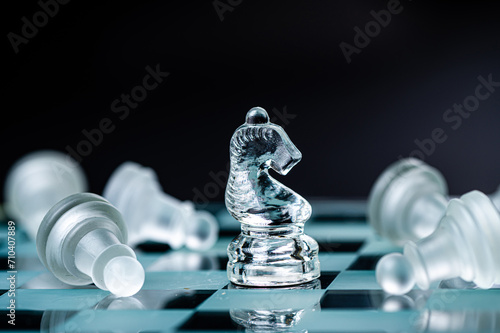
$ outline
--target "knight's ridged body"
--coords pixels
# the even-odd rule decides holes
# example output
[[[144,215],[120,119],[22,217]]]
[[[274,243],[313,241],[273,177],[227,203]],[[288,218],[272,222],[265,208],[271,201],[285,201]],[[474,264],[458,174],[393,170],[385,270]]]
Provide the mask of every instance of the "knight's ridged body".
[[[247,113],[246,123],[238,128],[233,135],[230,145],[230,157],[231,167],[226,192],[226,206],[230,214],[242,224],[242,233],[232,241],[228,248],[229,261],[228,266],[228,276],[231,281],[238,284],[258,286],[290,285],[306,282],[319,277],[318,244],[311,238],[303,234],[303,226],[311,214],[311,206],[304,198],[271,177],[267,171],[270,167],[280,174],[284,175],[301,160],[302,154],[293,144],[280,126],[270,123],[266,111],[260,108],[254,108]]]

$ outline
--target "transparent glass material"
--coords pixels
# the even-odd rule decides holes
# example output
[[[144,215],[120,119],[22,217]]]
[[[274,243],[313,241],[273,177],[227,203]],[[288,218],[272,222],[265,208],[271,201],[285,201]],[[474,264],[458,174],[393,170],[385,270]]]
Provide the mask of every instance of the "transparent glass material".
[[[438,310],[431,310],[427,309],[420,312],[414,323],[413,328],[415,332],[479,332],[483,333],[492,332],[500,332],[500,311],[494,309],[490,310],[483,309],[483,310],[460,309],[448,311]]]
[[[428,289],[432,282],[459,277],[465,281],[473,282],[480,288],[486,289],[500,283],[500,222],[500,213],[486,195],[478,191],[472,191],[457,199],[452,199],[448,205],[445,214],[436,230],[429,236],[417,242],[408,242],[404,247],[404,255],[389,254],[383,257],[377,265],[376,270],[377,281],[387,292],[395,294],[405,294],[415,283],[422,289]]]
[[[12,166],[7,176],[4,190],[6,212],[13,220],[22,224],[31,240],[35,240],[38,228],[44,216],[53,205],[69,195],[86,191],[87,187],[87,182],[83,171],[78,164],[68,155],[55,151],[45,150],[31,153],[23,157]]]
[[[490,195],[490,198],[500,212],[500,185],[496,192]]]
[[[401,295],[408,293],[415,285],[415,280],[413,271],[411,266],[407,259],[401,253],[392,253],[385,256],[377,263],[376,272],[376,278],[380,285],[382,286],[383,290],[390,294]]]
[[[321,291],[321,284],[319,280],[315,280],[296,286],[267,289],[258,289],[245,287],[232,284],[228,285],[227,297],[230,303],[230,315],[232,320],[239,325],[246,328],[246,332],[308,332],[304,329],[301,329],[299,324],[302,319],[309,314],[316,311],[320,311],[320,301],[323,294]]]
[[[152,264],[148,266],[148,271],[188,271],[211,270],[216,270],[220,269],[219,260],[213,253],[209,254],[203,252],[185,251],[181,250],[179,251],[168,251],[160,257]]]
[[[311,206],[305,199],[270,176],[269,168],[281,175],[286,175],[301,159],[302,155],[281,127],[269,122],[269,116],[263,108],[255,107],[247,113],[246,122],[235,131],[230,142],[230,173],[225,195],[226,208],[231,215],[241,223],[241,234],[230,243],[227,250],[229,258],[227,270],[230,281],[236,284],[250,286],[284,286],[308,282],[320,276],[320,266],[318,258],[318,245],[316,241],[303,233],[304,224],[311,215]]]
[[[75,323],[71,321],[79,311],[71,310],[67,311],[60,309],[56,310],[45,310],[40,321],[40,332],[43,333],[69,332],[74,330],[72,329],[68,329],[68,327],[75,327]],[[112,294],[110,294],[93,306],[92,310],[120,311],[121,310],[136,311],[147,310],[143,303],[136,296],[122,297]],[[117,325],[112,318],[108,320],[109,329],[84,330],[87,332],[98,332],[102,331],[119,332],[135,332],[140,330],[129,329],[125,330],[117,330],[112,328]],[[155,309],[162,309],[158,305]],[[157,290],[152,291],[158,294]]]
[[[143,294],[142,290],[141,293],[133,296],[127,297],[122,297],[112,294],[108,295],[96,304],[94,305],[93,309],[96,310],[146,310],[147,303],[148,297],[145,302],[142,298],[142,296],[139,300],[139,295]],[[119,333],[122,330],[118,330]]]
[[[70,196],[62,200],[52,207],[42,220],[36,240],[37,250],[40,259],[47,269],[63,282],[72,285],[85,285],[93,282],[98,288],[109,291],[118,296],[131,296],[140,290],[144,282],[145,275],[143,267],[137,260],[134,251],[126,245],[127,237],[127,229],[120,212],[102,197],[89,193],[78,193]]]
[[[205,211],[196,211],[192,202],[187,201],[183,202],[163,192],[155,173],[151,168],[144,167],[136,163],[130,162],[125,162],[114,171],[105,187],[103,196],[122,212],[128,227],[129,235],[129,244],[133,246],[146,241],[155,241],[168,244],[174,249],[178,249],[184,245],[191,250],[206,250],[212,247],[218,239],[218,223],[213,215]]]
[[[417,159],[409,158],[399,160],[388,167],[379,177],[372,188],[368,200],[368,221],[380,235],[399,245],[403,245],[407,240],[416,241],[431,234],[436,228],[445,211],[448,202],[447,191],[447,186],[444,178],[438,170]]]
[[[391,164],[379,177],[373,186],[368,199],[368,220],[377,233],[398,245],[403,246],[407,240],[415,242],[422,238],[429,236],[437,227],[445,212],[449,199],[446,182],[441,173],[436,169],[417,159],[411,158],[406,158]],[[498,191],[488,196],[500,211],[500,186]]]

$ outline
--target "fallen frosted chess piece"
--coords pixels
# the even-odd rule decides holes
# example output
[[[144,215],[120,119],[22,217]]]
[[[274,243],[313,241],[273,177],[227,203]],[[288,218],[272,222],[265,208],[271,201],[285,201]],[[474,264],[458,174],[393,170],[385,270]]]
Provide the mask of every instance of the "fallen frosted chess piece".
[[[437,228],[431,235],[415,243],[410,241],[404,246],[404,254],[395,253],[389,254],[381,258],[376,267],[376,277],[378,282],[386,292],[394,294],[405,294],[416,284],[422,289],[428,289],[432,282],[459,277],[464,280],[473,282],[480,288],[486,289],[500,283],[500,222],[500,214],[490,199],[484,194],[478,191],[472,191],[457,199],[452,199],[447,206],[446,211]]]
[[[436,169],[417,159],[407,158],[398,161],[390,165],[378,178],[373,186],[368,199],[368,220],[377,233],[398,245],[402,245],[408,240],[415,241],[428,236],[435,230],[445,211],[449,201],[448,191],[446,181],[440,172]],[[500,210],[500,189],[489,197]]]
[[[136,163],[130,162],[125,162],[114,171],[105,187],[103,196],[122,212],[129,230],[129,244],[133,246],[146,241],[155,241],[169,244],[171,248],[178,249],[184,245],[191,250],[206,250],[214,245],[218,237],[218,224],[213,215],[205,211],[196,211],[192,202],[187,201],[183,202],[163,192],[155,173],[151,168],[144,167]]]
[[[118,296],[132,296],[140,290],[144,282],[145,275],[143,267],[137,260],[134,252],[127,244],[127,228],[119,211],[103,198],[97,195],[89,193],[78,193],[70,196],[60,201],[50,209],[43,219],[38,232],[36,241],[37,251],[40,259],[47,269],[63,282],[72,285],[86,285],[93,282],[98,288],[109,291]]]
[[[35,241],[38,228],[44,216],[53,205],[69,195],[86,191],[87,185],[86,179],[83,171],[76,162],[68,155],[56,151],[44,150],[31,153],[18,160],[11,168],[7,176],[4,190],[6,202],[5,206],[7,215],[16,222],[20,223],[31,239]]]

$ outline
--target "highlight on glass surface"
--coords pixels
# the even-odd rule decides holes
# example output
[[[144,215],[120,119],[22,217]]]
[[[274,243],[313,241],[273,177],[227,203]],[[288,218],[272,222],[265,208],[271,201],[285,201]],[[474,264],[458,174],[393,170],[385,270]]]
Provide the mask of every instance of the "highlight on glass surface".
[[[407,292],[416,284],[422,289],[428,289],[433,282],[459,277],[466,281],[474,282],[479,288],[487,289],[500,283],[500,228],[500,213],[489,198],[484,194],[478,191],[472,191],[456,199],[452,199],[448,205],[445,214],[436,230],[431,235],[416,242],[408,242],[404,247],[404,254],[389,254],[381,258],[376,267],[376,276],[379,283],[387,292],[395,294],[403,294]]]
[[[70,196],[60,201],[50,209],[44,218],[38,231],[36,245],[39,258],[47,269],[63,282],[72,285],[85,285],[93,283],[100,289],[107,290],[118,296],[131,296],[138,292],[144,283],[145,273],[142,265],[138,262],[134,251],[127,244],[127,228],[119,211],[103,198],[97,195],[89,193],[78,193]]]
[[[153,241],[169,244],[172,249],[178,249],[185,245],[190,250],[204,251],[212,247],[218,239],[218,222],[211,213],[201,210],[195,210],[194,204],[189,201],[181,201],[163,192],[155,172],[150,168],[145,167],[133,162],[125,162],[115,170],[108,181],[104,190],[103,196],[122,212],[129,230],[129,245],[134,246],[142,242]]]
[[[320,276],[320,266],[318,256],[318,245],[316,241],[303,233],[304,224],[311,216],[311,206],[305,199],[269,175],[270,169],[284,176],[301,160],[302,155],[281,127],[270,122],[267,112],[258,106],[248,111],[245,123],[236,129],[230,141],[230,173],[225,194],[226,208],[233,217],[241,223],[241,234],[230,243],[227,250],[229,258],[227,270],[229,279],[232,283],[249,286],[282,286],[298,284],[314,280]]]
[[[8,216],[21,224],[31,240],[35,240],[38,228],[44,216],[53,205],[64,198],[72,194],[85,192],[87,188],[87,181],[83,171],[76,161],[69,156],[58,151],[46,150],[40,150],[26,155],[16,162],[10,169],[6,178],[4,190],[5,202],[5,209]]]

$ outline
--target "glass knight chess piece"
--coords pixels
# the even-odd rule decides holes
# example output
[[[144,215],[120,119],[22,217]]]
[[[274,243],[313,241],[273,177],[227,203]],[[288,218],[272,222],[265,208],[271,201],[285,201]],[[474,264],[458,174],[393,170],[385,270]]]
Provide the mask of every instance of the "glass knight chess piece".
[[[314,280],[320,276],[320,265],[318,257],[318,245],[316,241],[303,233],[304,224],[311,216],[311,206],[305,199],[270,176],[269,168],[281,175],[286,175],[303,157],[281,127],[270,122],[267,112],[258,106],[247,112],[246,122],[234,131],[230,144],[230,173],[225,195],[225,202],[228,212],[241,223],[241,234],[230,243],[227,250],[229,258],[227,270],[229,280],[235,284],[249,286],[284,286],[298,284]]]

